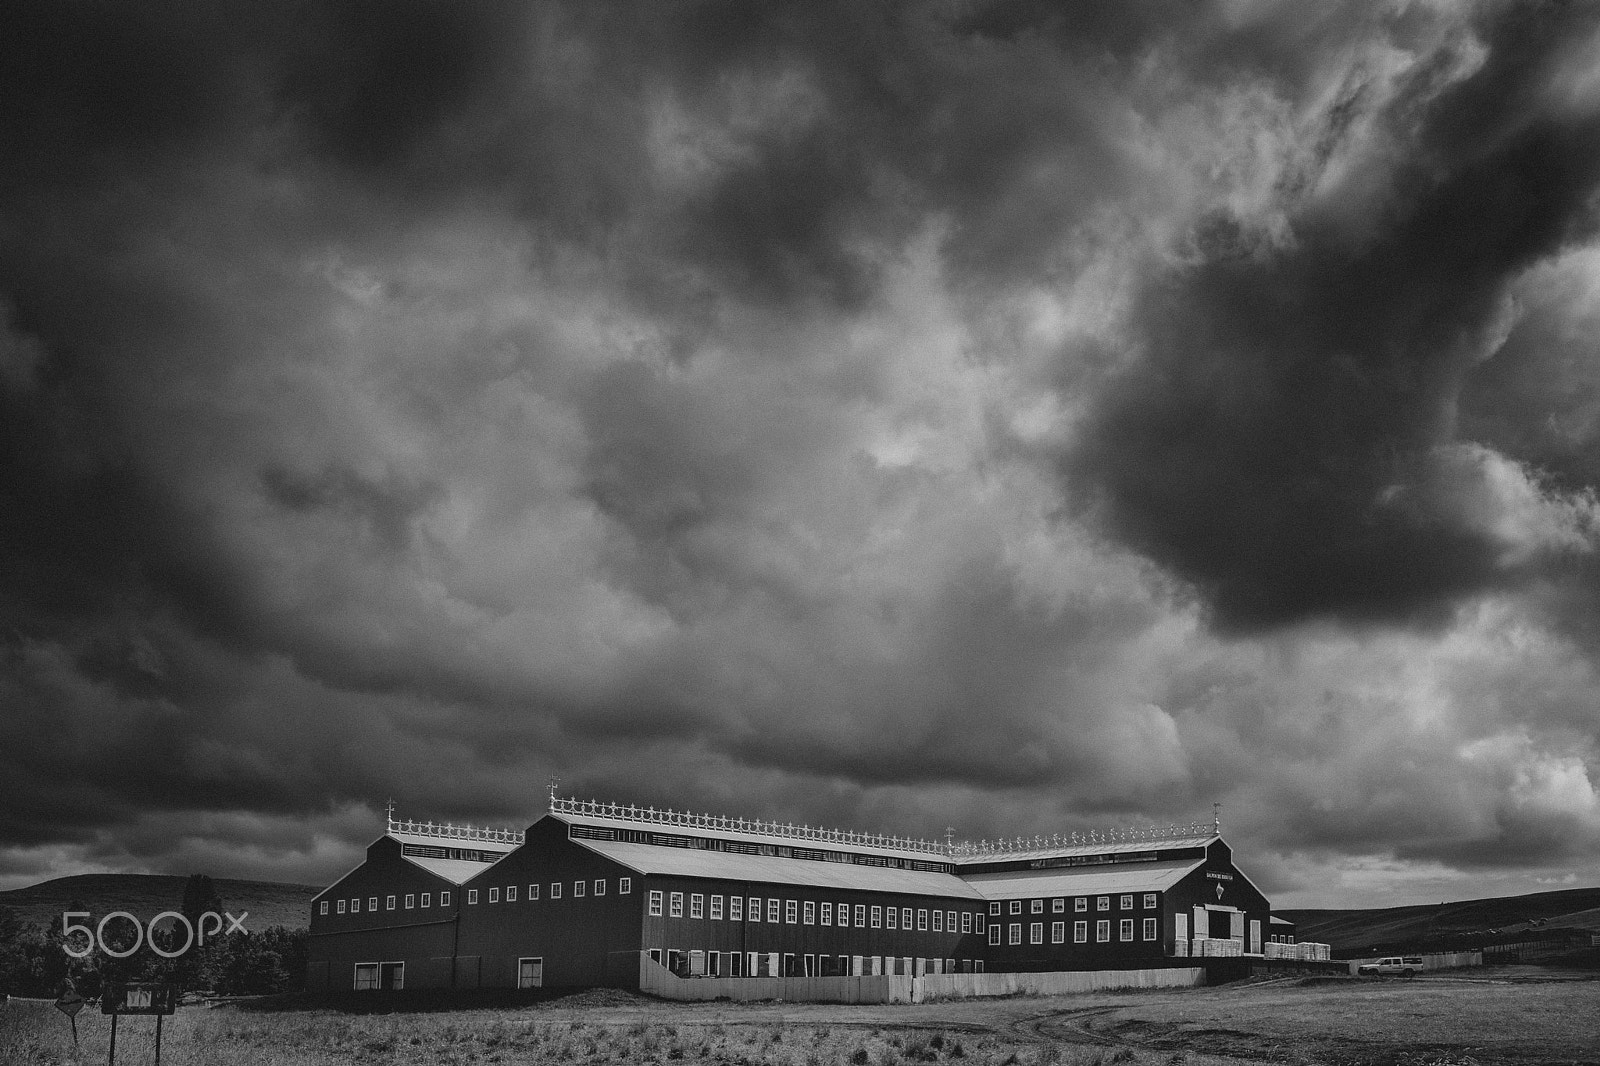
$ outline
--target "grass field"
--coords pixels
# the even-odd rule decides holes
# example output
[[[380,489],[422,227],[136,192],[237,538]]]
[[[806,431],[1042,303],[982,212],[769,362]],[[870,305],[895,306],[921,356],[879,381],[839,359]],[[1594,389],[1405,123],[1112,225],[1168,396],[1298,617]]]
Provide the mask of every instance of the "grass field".
[[[1351,1066],[1530,1066],[1545,1063],[1600,1063],[1600,980],[1566,978],[1532,968],[1504,968],[1463,977],[1440,975],[1409,981],[1275,981],[1208,989],[924,1004],[906,1007],[793,1004],[669,1004],[613,992],[589,992],[521,1007],[432,1013],[346,1014],[324,1009],[257,1011],[236,1007],[185,1008],[165,1024],[162,1061],[173,1066],[210,1066],[217,1063],[330,1066],[352,1063],[442,1064],[738,1064],[742,1066],[895,1066],[912,1063],[1030,1066],[1123,1063],[1133,1066],[1202,1066],[1265,1062]],[[0,1010],[0,1063],[42,1066],[73,1062],[69,1025],[48,1003],[15,1000]],[[151,1063],[154,1019],[130,1017],[118,1027],[118,1063]],[[109,1019],[86,1012],[79,1017],[83,1063],[105,1062]]]

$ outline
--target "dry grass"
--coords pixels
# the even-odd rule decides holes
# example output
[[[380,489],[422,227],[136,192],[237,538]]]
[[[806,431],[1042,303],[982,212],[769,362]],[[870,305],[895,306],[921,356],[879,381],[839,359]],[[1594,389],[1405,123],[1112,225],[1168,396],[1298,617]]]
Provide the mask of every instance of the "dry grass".
[[[930,1062],[962,1066],[1224,1066],[1246,1062],[1337,1063],[1349,1066],[1483,1066],[1547,1062],[1600,1063],[1600,982],[1437,979],[1408,982],[1278,985],[890,1007],[856,1007],[801,1004],[668,1004],[610,993],[603,1002],[577,997],[529,1006],[436,1013],[351,1014],[319,1009],[265,1014],[228,1008],[187,1008],[166,1023],[162,1062],[175,1066],[210,1066],[217,1063],[329,1066],[357,1063],[434,1064],[738,1064],[742,1066],[896,1066]],[[68,1022],[46,1003],[15,1001],[0,1010],[0,1063],[41,1066],[73,1062]],[[134,1018],[119,1026],[118,1062],[150,1063],[154,1019]],[[80,1016],[83,1063],[104,1062],[109,1019],[88,1012]]]

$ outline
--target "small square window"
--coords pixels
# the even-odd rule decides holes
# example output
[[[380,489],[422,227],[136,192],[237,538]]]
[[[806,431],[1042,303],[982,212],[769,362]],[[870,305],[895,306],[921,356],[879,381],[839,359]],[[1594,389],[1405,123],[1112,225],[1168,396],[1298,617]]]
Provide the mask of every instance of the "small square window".
[[[1022,912],[1022,900],[1011,900],[1009,906],[1009,914],[1014,915],[1020,915]]]
[[[540,886],[535,883],[527,885],[527,901],[538,901],[540,894]]]
[[[1079,897],[1074,899],[1074,912],[1086,912],[1088,909],[1088,899]]]
[[[1133,896],[1131,895],[1124,895],[1120,897],[1120,909],[1127,910],[1133,909]]]
[[[518,898],[518,886],[512,885],[505,888],[505,898],[507,902],[516,902]]]
[[[476,889],[470,889],[467,893],[467,902],[469,905],[473,905],[477,904],[479,891]]]
[[[324,900],[319,903],[319,915],[329,915],[329,901]]]
[[[452,899],[452,893],[448,890],[444,890],[440,892],[439,905],[443,907],[447,907],[451,905]]]
[[[631,894],[631,877],[621,877],[619,880],[619,894]]]
[[[1110,911],[1110,898],[1107,896],[1101,896],[1097,898],[1096,907],[1097,911]]]
[[[1052,899],[1052,913],[1064,913],[1065,909],[1065,900],[1061,898]]]
[[[1143,897],[1143,909],[1155,909],[1157,906],[1157,893],[1146,893]]]
[[[420,894],[420,907],[425,908],[431,907],[431,893],[425,893]]]
[[[593,894],[598,897],[606,895],[607,883],[605,879],[596,879],[593,883],[594,890]]]
[[[414,909],[415,905],[415,894],[406,894],[404,904],[405,909]]]
[[[1042,914],[1044,911],[1044,900],[1040,899],[1035,899],[1031,901],[1030,909],[1030,913],[1035,914]]]
[[[579,880],[574,882],[574,897],[585,897],[587,886],[585,881]]]
[[[989,914],[993,916],[999,916],[1001,913],[1001,904],[997,901],[989,903]]]
[[[500,900],[500,889],[497,887],[491,887],[488,891],[488,903],[498,903]]]
[[[558,882],[554,882],[550,884],[549,899],[554,900],[562,898],[562,884]]]

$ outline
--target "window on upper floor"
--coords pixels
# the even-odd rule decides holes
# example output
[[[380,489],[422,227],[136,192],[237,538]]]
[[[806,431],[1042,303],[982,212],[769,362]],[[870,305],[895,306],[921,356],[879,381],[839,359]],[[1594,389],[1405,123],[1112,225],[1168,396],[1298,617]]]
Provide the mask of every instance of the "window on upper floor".
[[[474,905],[478,903],[478,895],[479,893],[477,889],[470,889],[467,893],[467,903],[470,905]]]
[[[500,891],[499,887],[491,887],[488,891],[488,903],[498,903],[500,900]]]
[[[704,917],[704,899],[703,895],[697,893],[690,896],[690,909],[689,918],[700,919]]]
[[[452,895],[450,891],[446,890],[440,892],[440,896],[439,905],[443,907],[447,907],[451,905]]]
[[[1074,912],[1086,912],[1088,909],[1088,902],[1087,898],[1074,898]]]
[[[1030,913],[1035,914],[1040,914],[1044,912],[1044,900],[1040,899],[1033,899],[1030,904]]]
[[[1108,911],[1110,908],[1110,897],[1106,896],[1097,897],[1096,907],[1097,911]]]
[[[405,895],[404,904],[405,909],[414,909],[415,905],[415,893],[409,893]]]
[[[631,894],[631,877],[621,877],[619,880],[619,894]]]
[[[648,914],[651,916],[662,916],[663,910],[663,893],[658,890],[650,890],[648,898]]]
[[[1127,910],[1133,909],[1133,896],[1130,894],[1120,896],[1120,909]]]
[[[598,897],[606,895],[607,889],[607,883],[606,879],[595,879],[593,883],[594,895]]]
[[[540,886],[535,883],[530,883],[527,887],[527,900],[531,902],[539,900],[539,892]]]
[[[989,902],[989,914],[993,916],[999,916],[1001,913],[1001,905],[999,901]]]
[[[505,898],[507,902],[516,902],[518,898],[518,887],[514,885],[510,885],[505,888]]]
[[[562,898],[562,884],[559,882],[554,882],[550,884],[549,899],[556,900]]]
[[[1157,906],[1157,893],[1147,893],[1143,895],[1143,909],[1155,909]]]
[[[712,920],[721,920],[724,916],[724,897],[721,895],[712,895],[710,898],[710,908],[709,915]]]
[[[420,899],[420,907],[425,908],[429,908],[431,905],[431,893],[426,892],[421,894]]]
[[[680,919],[683,915],[683,906],[684,894],[681,892],[671,892],[669,898],[669,912],[668,916]]]
[[[574,897],[584,897],[586,893],[587,883],[582,880],[574,881]]]

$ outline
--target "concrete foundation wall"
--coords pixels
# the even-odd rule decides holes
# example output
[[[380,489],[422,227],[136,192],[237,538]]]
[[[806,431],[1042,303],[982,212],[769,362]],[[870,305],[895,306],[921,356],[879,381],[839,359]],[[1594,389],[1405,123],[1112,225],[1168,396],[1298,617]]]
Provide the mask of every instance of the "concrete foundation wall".
[[[951,998],[972,998],[1017,995],[1048,995],[1134,988],[1196,987],[1205,984],[1205,970],[1200,966],[1148,969],[932,975],[915,979],[912,1002],[922,1002]]]

